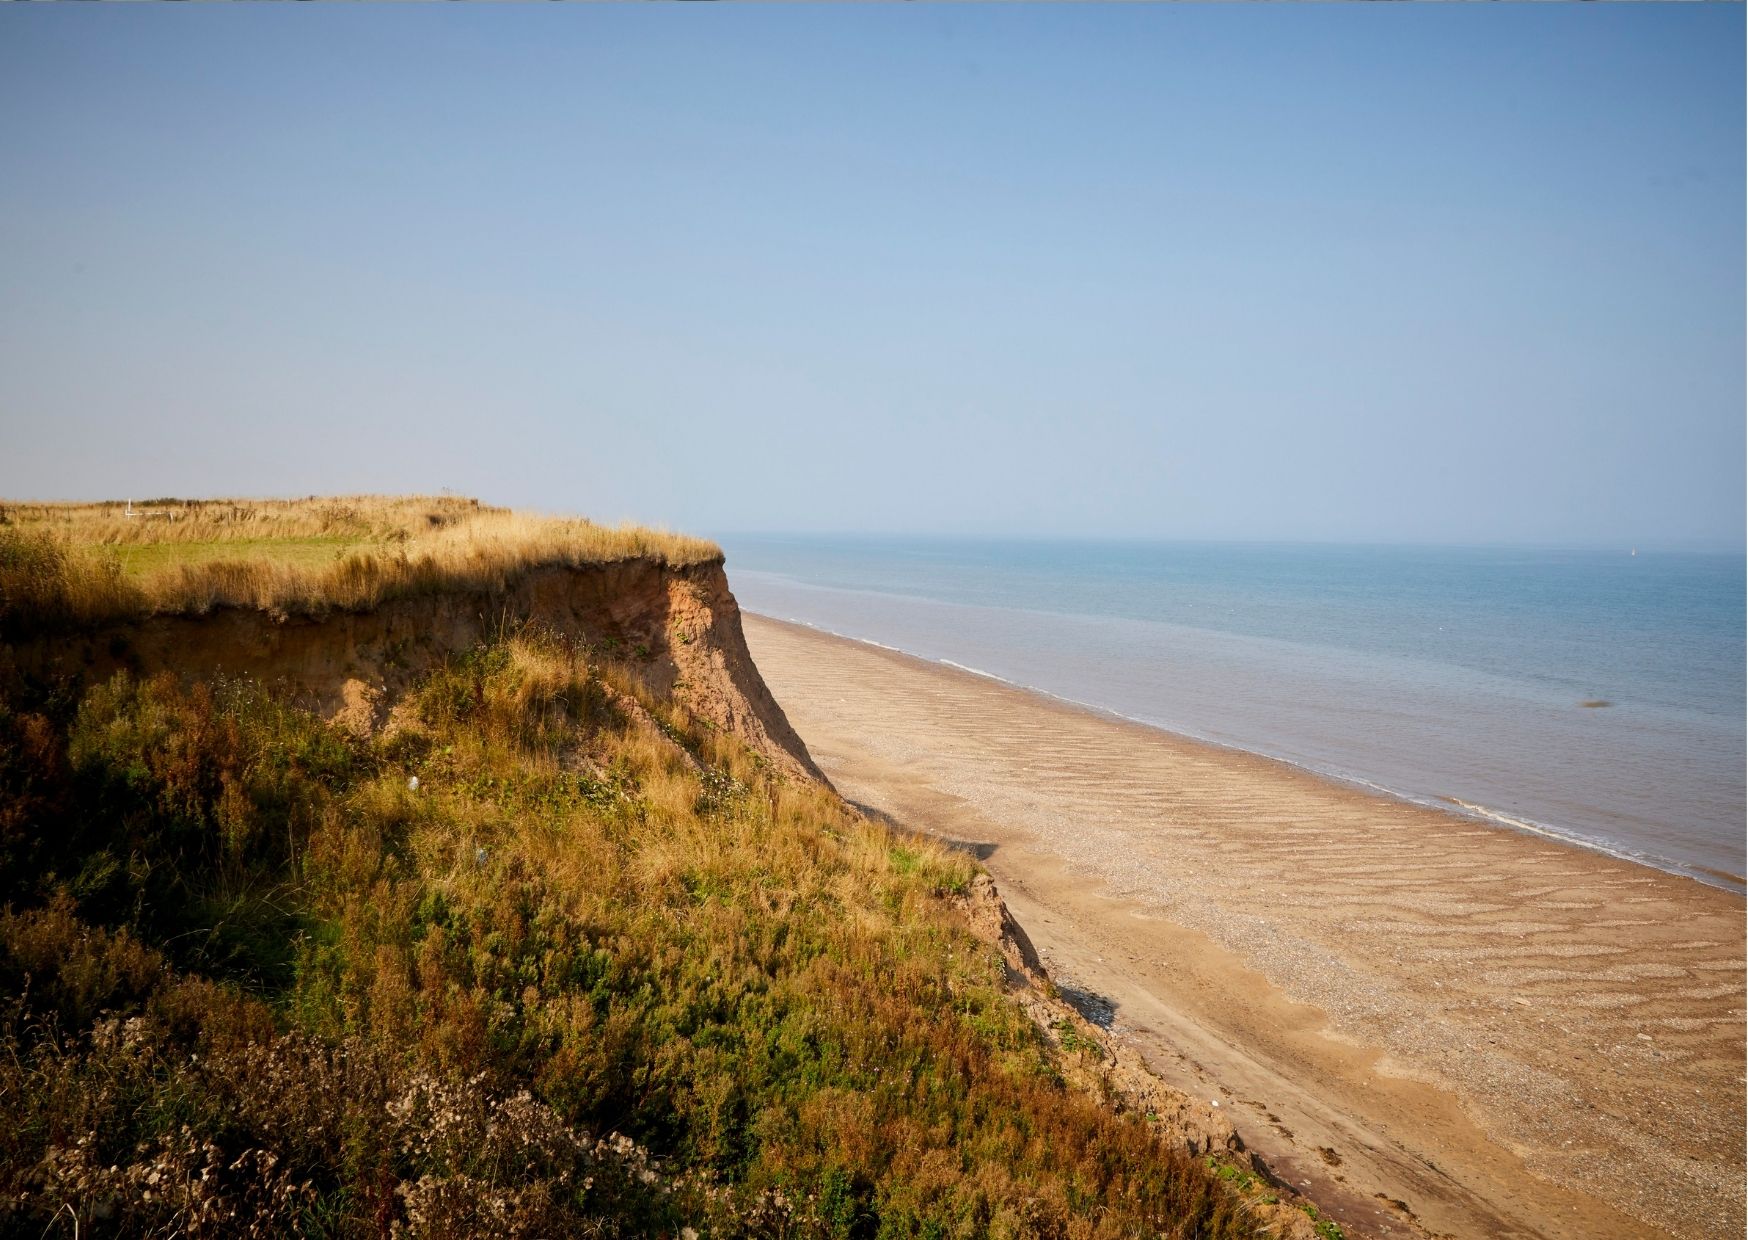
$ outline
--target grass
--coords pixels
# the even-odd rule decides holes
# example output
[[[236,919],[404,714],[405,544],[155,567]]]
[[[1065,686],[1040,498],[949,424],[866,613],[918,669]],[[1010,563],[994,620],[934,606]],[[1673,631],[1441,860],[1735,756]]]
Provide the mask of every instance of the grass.
[[[348,553],[377,549],[361,539],[343,535],[326,536],[219,540],[203,542],[178,541],[116,544],[111,552],[120,564],[124,575],[136,581],[147,580],[185,566],[194,567],[225,560],[262,560],[282,563],[299,569],[320,568],[331,565]]]
[[[284,615],[367,608],[401,595],[449,590],[500,590],[518,575],[548,565],[582,566],[640,558],[678,568],[721,558],[714,543],[634,526],[607,527],[582,519],[547,517],[482,506],[473,499],[442,497],[362,497],[277,501],[144,501],[130,518],[126,504],[0,504],[0,636],[18,638],[124,622],[153,614],[202,614],[216,607],[251,608]]]
[[[1311,1220],[1320,1240],[1347,1240],[1344,1230],[1332,1220],[1324,1219],[1314,1205],[1308,1203],[1299,1207]]]
[[[968,857],[862,819],[821,786],[784,780],[729,735],[642,691],[628,666],[528,628],[452,660],[423,679],[401,732],[364,738],[329,725],[250,682],[117,678],[81,690],[27,685],[0,704],[0,1233],[39,1235],[200,1234],[659,1235],[898,1237],[1232,1237],[1256,1234],[1241,1192],[1138,1115],[1119,1115],[1074,1080],[1067,1037],[1055,1046],[1006,995],[1001,957],[969,934],[950,903],[974,874]]]

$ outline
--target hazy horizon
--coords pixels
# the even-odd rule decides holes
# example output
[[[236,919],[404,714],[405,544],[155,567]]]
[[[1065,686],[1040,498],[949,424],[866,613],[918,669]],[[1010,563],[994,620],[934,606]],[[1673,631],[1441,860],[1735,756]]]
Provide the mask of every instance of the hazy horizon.
[[[1596,552],[1618,550],[1623,554],[1640,553],[1712,555],[1734,555],[1742,548],[1727,541],[1650,542],[1630,544],[1613,541],[1553,542],[1526,540],[1476,541],[1446,540],[1394,540],[1379,538],[1325,539],[1277,537],[1181,537],[1098,532],[1071,534],[1043,533],[970,533],[950,530],[908,531],[852,529],[779,530],[689,530],[722,542],[736,539],[926,542],[957,543],[1074,543],[1254,547],[1319,547],[1451,550],[1496,550]]]
[[[65,499],[458,490],[500,504],[654,523],[720,538],[783,534],[1740,551],[1744,544],[1744,9],[1707,6],[1234,6],[182,8],[9,6],[0,11],[0,270],[0,496]]]

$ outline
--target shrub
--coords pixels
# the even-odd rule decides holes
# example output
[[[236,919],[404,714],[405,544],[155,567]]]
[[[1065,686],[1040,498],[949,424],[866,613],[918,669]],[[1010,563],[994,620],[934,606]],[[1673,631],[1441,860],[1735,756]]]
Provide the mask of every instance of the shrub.
[[[823,788],[781,780],[733,738],[642,692],[624,671],[527,632],[462,656],[423,682],[410,732],[361,741],[245,682],[198,686],[117,676],[57,716],[0,711],[1,977],[5,1132],[0,1141],[0,1229],[40,1231],[71,1215],[85,1234],[152,1231],[354,1234],[661,1234],[898,1236],[1233,1236],[1250,1234],[1237,1194],[1148,1126],[1065,1084],[1061,1056],[1086,1049],[1064,1032],[1056,1049],[1005,994],[1000,956],[971,937],[941,895],[969,883],[969,860],[860,818]]]

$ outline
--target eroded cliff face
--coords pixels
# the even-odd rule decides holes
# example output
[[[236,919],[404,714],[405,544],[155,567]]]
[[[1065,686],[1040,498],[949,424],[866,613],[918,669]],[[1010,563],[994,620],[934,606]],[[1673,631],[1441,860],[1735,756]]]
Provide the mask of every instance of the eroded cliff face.
[[[534,624],[608,655],[631,669],[658,697],[671,695],[694,713],[742,739],[786,775],[825,781],[760,676],[745,646],[739,611],[720,561],[676,569],[647,559],[581,567],[549,567],[530,570],[497,591],[456,590],[391,600],[367,611],[277,617],[254,609],[220,608],[201,616],[164,616],[78,635],[39,639],[0,649],[0,675],[83,680],[106,677],[123,668],[139,676],[168,670],[188,677],[241,676],[280,686],[323,716],[364,731],[382,727],[416,679],[442,661],[521,625]]]

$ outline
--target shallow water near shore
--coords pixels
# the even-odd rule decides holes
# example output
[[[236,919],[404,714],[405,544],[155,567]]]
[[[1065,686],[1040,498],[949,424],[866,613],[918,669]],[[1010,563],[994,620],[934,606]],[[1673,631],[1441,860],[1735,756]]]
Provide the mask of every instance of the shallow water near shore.
[[[760,536],[724,539],[731,583],[744,608],[938,660],[1176,732],[1268,755],[1402,797],[1461,810],[1512,828],[1550,834],[1739,891],[1744,867],[1744,563],[1741,556],[1656,552],[1078,542],[1005,542]]]

